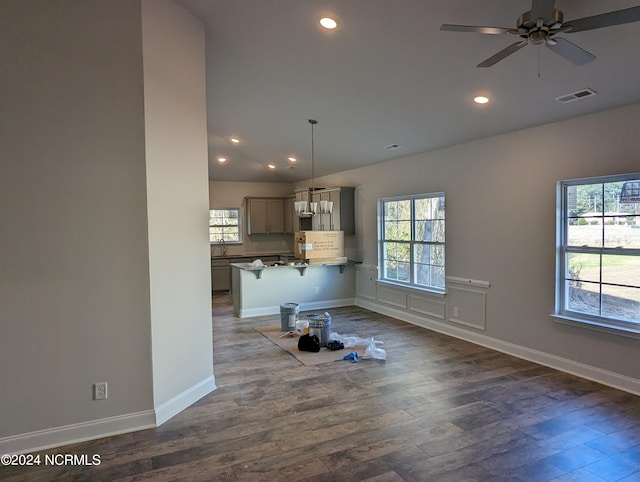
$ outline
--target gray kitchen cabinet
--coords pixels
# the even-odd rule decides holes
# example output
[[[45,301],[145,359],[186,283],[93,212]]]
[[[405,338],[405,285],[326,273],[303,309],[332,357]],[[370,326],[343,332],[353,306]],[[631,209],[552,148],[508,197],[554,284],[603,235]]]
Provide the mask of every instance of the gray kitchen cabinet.
[[[247,224],[247,234],[280,234],[285,232],[284,225],[284,198],[246,198]]]
[[[231,288],[231,279],[229,259],[211,259],[211,281],[212,291],[229,291]]]
[[[313,216],[312,223],[312,230],[333,231],[344,231],[345,234],[355,234],[355,213],[354,198],[355,188],[351,187],[340,187],[317,190],[312,193],[312,202],[317,202],[317,214]],[[331,212],[321,207],[323,201],[333,203]]]
[[[304,201],[308,202],[310,200],[310,196],[309,194],[310,192],[308,188],[301,188],[295,190],[295,201]]]
[[[312,220],[310,216],[304,217],[300,217],[295,211],[295,203],[294,205],[294,213],[293,224],[294,232],[301,231],[312,230]],[[308,188],[302,189],[296,189],[294,203],[297,202],[304,201],[306,204],[306,210],[309,210],[310,192]]]
[[[321,207],[322,201],[329,201],[329,192],[325,190],[320,190],[318,191],[314,191],[311,196],[312,202],[317,204],[317,210],[315,214],[312,219],[312,230],[328,231],[334,229],[331,229],[331,217],[327,212],[322,212]]]
[[[295,221],[297,220],[297,216],[295,212],[294,202],[295,198],[294,196],[290,196],[284,200],[284,226],[283,233],[293,233],[296,231],[295,226]]]

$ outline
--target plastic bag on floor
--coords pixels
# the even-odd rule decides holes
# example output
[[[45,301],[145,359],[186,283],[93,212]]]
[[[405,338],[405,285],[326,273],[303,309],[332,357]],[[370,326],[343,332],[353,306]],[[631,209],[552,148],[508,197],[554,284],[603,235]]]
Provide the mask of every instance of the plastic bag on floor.
[[[370,345],[372,341],[376,344],[382,344],[385,342],[374,340],[371,338],[362,338],[355,335],[341,335],[336,332],[331,332],[328,337],[329,341],[335,340],[343,343],[346,348],[356,346],[366,346]]]
[[[336,332],[331,332],[329,335],[329,341],[335,340],[343,343],[345,348],[348,348],[356,346],[366,346],[369,344],[369,340],[353,335],[341,335]]]
[[[381,342],[376,341],[372,338],[365,352],[360,358],[367,359],[371,359],[386,360],[386,351],[383,349],[377,347],[376,344]]]
[[[361,358],[386,360],[386,351],[376,345],[383,345],[383,341],[376,340],[372,337],[368,338],[362,338],[355,335],[341,335],[336,332],[331,332],[328,337],[330,342],[334,340],[343,343],[345,348],[350,348],[356,346],[366,346],[367,348]]]

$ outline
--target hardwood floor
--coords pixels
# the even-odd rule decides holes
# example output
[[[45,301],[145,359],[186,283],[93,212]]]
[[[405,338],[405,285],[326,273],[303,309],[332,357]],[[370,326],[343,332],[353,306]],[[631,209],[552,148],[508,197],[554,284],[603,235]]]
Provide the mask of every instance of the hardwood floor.
[[[0,467],[0,479],[13,481],[34,480],[136,480],[347,481],[580,481],[640,481],[640,397],[607,387],[355,307],[331,309],[333,330],[383,340],[388,361],[335,362],[306,367],[255,331],[254,327],[280,323],[279,315],[241,320],[233,317],[229,296],[217,294],[214,298],[214,370],[218,389],[158,428],[121,435],[52,450],[45,453],[100,454],[101,465],[85,467]]]

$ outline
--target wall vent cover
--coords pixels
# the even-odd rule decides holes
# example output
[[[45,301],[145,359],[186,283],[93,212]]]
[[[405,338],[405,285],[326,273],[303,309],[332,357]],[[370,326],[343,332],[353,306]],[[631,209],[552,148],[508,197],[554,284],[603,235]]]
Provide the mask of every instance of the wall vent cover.
[[[587,88],[562,96],[556,97],[556,100],[562,103],[567,103],[586,98],[598,94],[594,90],[589,88]]]
[[[391,144],[386,146],[383,148],[389,151],[395,150],[400,148],[403,147],[397,144]]]

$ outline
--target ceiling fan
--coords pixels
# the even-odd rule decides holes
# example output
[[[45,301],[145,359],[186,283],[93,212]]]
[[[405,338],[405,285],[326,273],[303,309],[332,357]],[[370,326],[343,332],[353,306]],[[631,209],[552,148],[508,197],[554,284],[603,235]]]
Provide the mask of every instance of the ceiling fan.
[[[565,22],[563,12],[555,7],[555,0],[532,0],[532,6],[530,11],[524,13],[519,17],[515,28],[443,24],[439,29],[445,31],[472,32],[486,34],[498,34],[517,35],[523,39],[512,44],[480,63],[477,67],[491,67],[508,56],[518,51],[529,43],[536,45],[543,44],[552,51],[577,65],[583,65],[595,59],[594,55],[562,37],[557,37],[556,34],[578,32],[640,21],[640,6],[633,7],[577,19]]]

